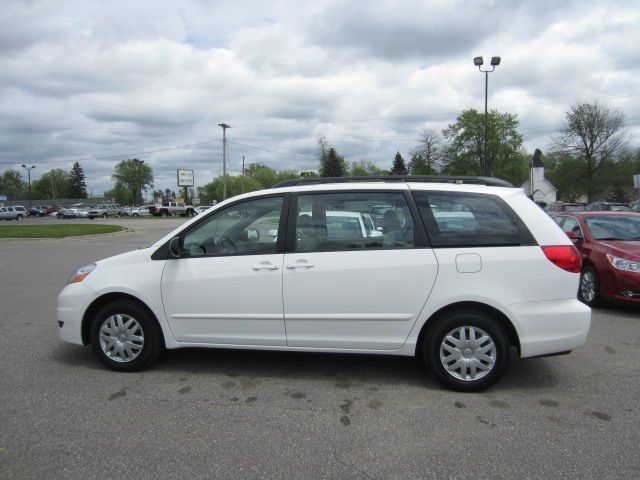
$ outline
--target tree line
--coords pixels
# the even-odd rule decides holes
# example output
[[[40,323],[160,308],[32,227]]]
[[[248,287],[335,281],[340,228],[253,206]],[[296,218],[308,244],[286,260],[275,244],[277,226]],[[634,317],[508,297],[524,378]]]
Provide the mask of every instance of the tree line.
[[[584,194],[590,202],[600,197],[625,198],[624,187],[633,186],[632,175],[640,173],[640,149],[631,149],[623,133],[624,113],[595,103],[581,103],[570,108],[558,134],[553,137],[550,150],[541,155],[546,177],[559,191],[559,198],[571,202]],[[365,159],[348,161],[323,137],[319,138],[317,154],[318,169],[309,171],[275,170],[261,163],[249,164],[243,175],[227,175],[228,196],[270,187],[284,180],[307,176],[331,177],[385,175],[482,175],[484,168],[484,114],[471,108],[458,115],[455,121],[439,132],[432,129],[422,129],[413,148],[408,151],[409,162],[397,151],[387,170]],[[523,136],[519,131],[519,120],[516,114],[492,110],[487,117],[488,163],[490,175],[507,180],[517,186],[528,178],[532,155],[523,148]],[[142,204],[149,190],[153,196],[169,200],[181,195],[174,190],[155,188],[153,170],[149,164],[136,158],[120,161],[115,167],[112,176],[114,187],[103,195],[108,199],[113,199],[122,204]],[[69,173],[55,168],[32,182],[32,199],[87,198],[84,170],[77,161]],[[0,193],[8,194],[9,198],[26,198],[26,183],[19,171],[10,169],[0,175]],[[222,200],[222,175],[203,186],[186,191],[190,200],[196,195],[202,203]]]

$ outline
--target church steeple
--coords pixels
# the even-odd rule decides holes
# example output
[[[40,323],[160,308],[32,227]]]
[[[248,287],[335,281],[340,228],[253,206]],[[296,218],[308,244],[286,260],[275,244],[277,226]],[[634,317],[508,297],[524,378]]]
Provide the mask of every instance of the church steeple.
[[[536,149],[533,156],[532,161],[532,168],[544,168],[544,166],[541,159],[542,153],[539,149]]]

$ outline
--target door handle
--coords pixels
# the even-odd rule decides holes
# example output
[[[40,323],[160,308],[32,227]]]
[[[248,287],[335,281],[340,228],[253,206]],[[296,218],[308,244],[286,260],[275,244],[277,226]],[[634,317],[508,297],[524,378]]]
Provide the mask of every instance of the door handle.
[[[302,263],[303,262],[297,262],[295,263],[286,265],[286,268],[289,269],[306,268],[310,268],[314,267],[314,264],[306,262]]]
[[[269,263],[261,263],[251,268],[255,271],[266,270],[274,271],[279,269],[279,267],[280,266]]]

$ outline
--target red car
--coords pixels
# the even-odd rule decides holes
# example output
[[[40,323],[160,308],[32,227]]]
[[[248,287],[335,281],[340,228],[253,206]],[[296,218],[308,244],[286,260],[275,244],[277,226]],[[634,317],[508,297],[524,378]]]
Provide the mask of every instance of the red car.
[[[596,212],[562,212],[553,215],[555,221],[573,241],[583,257],[583,264],[578,297],[589,306],[595,307],[605,301],[626,302],[640,305],[640,214],[628,212],[600,211]]]

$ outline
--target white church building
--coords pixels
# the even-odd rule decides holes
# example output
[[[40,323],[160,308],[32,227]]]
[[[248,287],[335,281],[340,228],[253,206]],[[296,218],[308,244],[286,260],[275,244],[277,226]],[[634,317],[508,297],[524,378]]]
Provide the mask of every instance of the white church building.
[[[525,193],[537,203],[549,204],[557,201],[557,189],[544,176],[544,167],[541,160],[542,152],[538,149],[536,149],[532,159],[530,170],[529,178],[519,186],[524,189]]]

